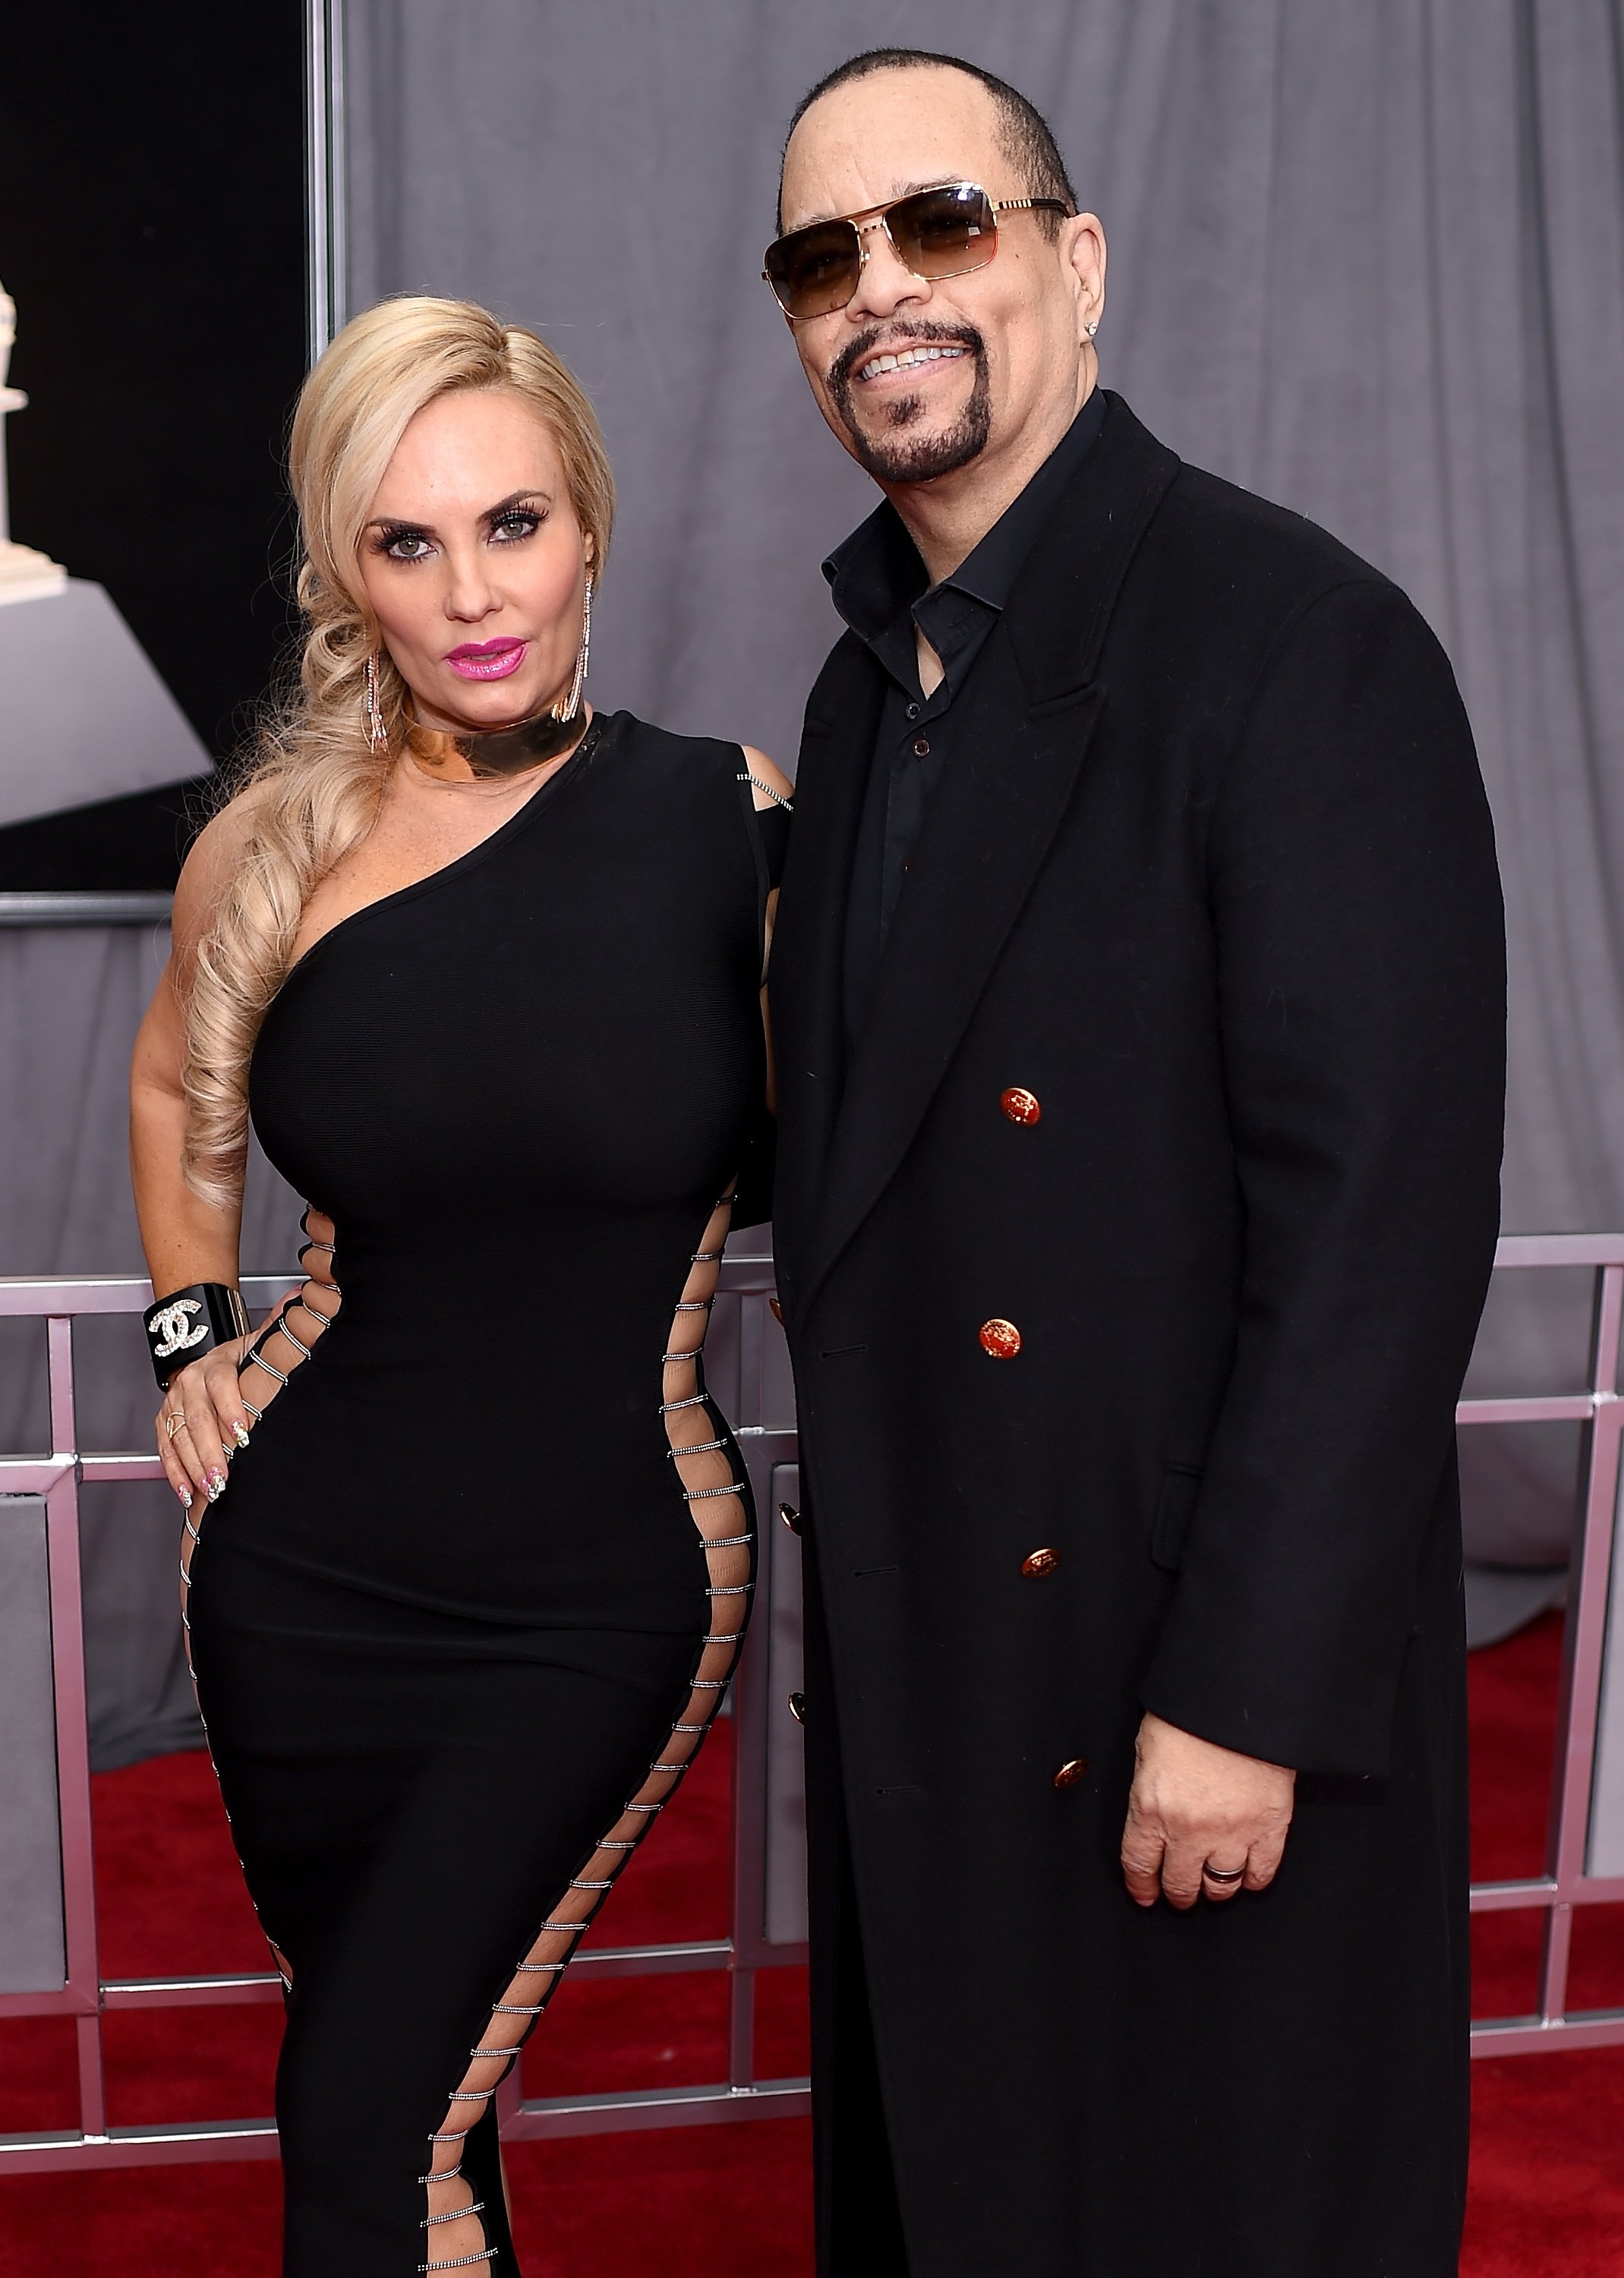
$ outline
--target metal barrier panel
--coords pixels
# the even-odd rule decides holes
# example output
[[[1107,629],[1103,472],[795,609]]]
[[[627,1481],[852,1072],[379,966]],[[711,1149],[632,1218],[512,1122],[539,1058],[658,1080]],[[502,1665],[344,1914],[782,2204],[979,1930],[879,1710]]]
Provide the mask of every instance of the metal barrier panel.
[[[0,1495],[0,1728],[6,1739],[0,1758],[0,1992],[56,1991],[66,1982],[66,1961],[60,1847],[46,1504],[36,1495]]]
[[[82,1450],[75,1426],[72,1322],[91,1313],[139,1315],[152,1300],[147,1281],[124,1278],[0,1280],[0,1317],[38,1319],[48,1340],[51,1452],[0,1456],[0,1701],[11,1741],[24,1734],[36,1743],[0,1770],[0,2017],[59,2014],[75,2020],[79,2053],[80,2128],[0,2136],[0,2173],[276,2155],[276,2127],[271,2119],[111,2129],[106,2123],[101,2018],[118,2009],[279,2002],[281,1982],[274,1971],[144,1979],[103,1979],[98,1963],[78,1533],[80,1484],[161,1479],[156,1452]],[[732,1928],[724,1938],[578,1950],[570,1976],[593,1978],[724,1968],[729,1976],[731,2021],[728,2078],[698,2087],[525,2099],[516,2066],[497,2094],[504,2136],[514,2140],[805,2113],[811,2105],[806,2079],[760,2080],[754,2075],[754,1984],[758,1970],[805,1961],[804,1938],[770,1936],[766,1917],[766,1830],[798,1809],[799,1761],[768,1760],[768,1655],[762,1624],[745,1644],[735,1680]],[[796,1454],[787,1354],[771,1309],[771,1253],[736,1243],[723,1265],[708,1365],[746,1460],[759,1517],[759,1593],[772,1597],[777,1541],[774,1474]],[[297,1287],[297,1277],[252,1276],[241,1285],[253,1311]]]
[[[1579,1423],[1583,1433],[1544,1873],[1537,1877],[1475,1885],[1470,1897],[1473,1912],[1536,1909],[1544,1916],[1537,2009],[1527,2016],[1473,2023],[1473,2054],[1498,2055],[1549,2048],[1624,2044],[1624,2008],[1569,2013],[1567,2003],[1574,1910],[1577,1906],[1624,1902],[1624,1876],[1593,1872],[1590,1854],[1598,1717],[1619,1496],[1621,1414],[1618,1387],[1620,1330],[1624,1324],[1624,1236],[1504,1236],[1497,1249],[1497,1271],[1589,1266],[1595,1286],[1588,1384],[1582,1393],[1461,1401],[1457,1420],[1466,1426],[1565,1421]]]
[[[0,2137],[0,2172],[274,2155],[276,2130],[271,2119],[109,2129],[104,2111],[100,2020],[111,2009],[272,2002],[281,1998],[275,1972],[110,1981],[100,1976],[93,1875],[78,1533],[79,1484],[161,1478],[156,1453],[81,1450],[74,1420],[73,1319],[91,1314],[139,1314],[151,1300],[147,1282],[126,1278],[0,1280],[0,1317],[38,1319],[49,1342],[51,1453],[0,1456],[0,1704],[19,1761],[1,1771],[0,2015],[62,2014],[76,2021],[80,2060],[80,2128]],[[758,1610],[736,1678],[732,1923],[726,1938],[582,1950],[569,1966],[572,1976],[643,1976],[725,1968],[732,1993],[728,2079],[698,2087],[525,2099],[516,2068],[497,2095],[505,2135],[515,2140],[806,2112],[808,2082],[754,2077],[755,1973],[804,1960],[804,1841],[798,1729],[787,1703],[800,1683],[799,1545],[775,1514],[798,1501],[792,1394],[782,1335],[772,1316],[772,1257],[744,1241],[725,1260],[706,1369],[747,1461],[760,1520]],[[1539,1909],[1545,1925],[1538,2012],[1474,2025],[1475,2054],[1624,2043],[1624,2009],[1569,2014],[1565,2000],[1574,1907],[1624,1901],[1624,1643],[1607,1655],[1609,1598],[1624,1582],[1613,1570],[1622,1428],[1617,1376],[1624,1316],[1624,1236],[1506,1237],[1498,1247],[1499,1270],[1588,1266],[1597,1284],[1589,1381],[1582,1392],[1461,1402],[1462,1426],[1570,1420],[1585,1430],[1545,1872],[1537,1877],[1474,1886],[1473,1910]],[[251,1307],[266,1307],[296,1282],[262,1275],[243,1281]]]

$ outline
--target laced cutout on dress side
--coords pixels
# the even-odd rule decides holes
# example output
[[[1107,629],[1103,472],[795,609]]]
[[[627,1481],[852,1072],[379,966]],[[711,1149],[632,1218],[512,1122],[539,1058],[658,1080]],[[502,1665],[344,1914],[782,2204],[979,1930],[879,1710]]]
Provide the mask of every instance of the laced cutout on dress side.
[[[753,1586],[753,1516],[743,1464],[724,1420],[703,1387],[702,1351],[732,1206],[732,1189],[714,1207],[690,1266],[660,1365],[662,1413],[683,1500],[706,1553],[710,1617],[690,1682],[690,1696],[647,1777],[558,1899],[479,2037],[439,2129],[434,2134],[423,2230],[447,2257],[419,2263],[420,2274],[488,2261],[493,2257],[475,2204],[473,2184],[460,2174],[461,2144],[481,2114],[468,2109],[491,2098],[551,2000],[587,1924],[695,1757],[737,1660]]]
[[[267,1408],[288,1383],[293,1373],[308,1361],[339,1308],[336,1303],[331,1317],[310,1306],[302,1289],[290,1299],[275,1321],[259,1334],[240,1373],[244,1408],[257,1426],[263,1419],[264,1410],[248,1397],[246,1387],[251,1383],[260,1389],[269,1380],[275,1380],[263,1395]],[[195,1673],[193,1668],[189,1608],[192,1562],[202,1536],[193,1517],[192,1508],[183,1513],[183,1538],[179,1560],[180,1615],[187,1669],[197,1700]],[[292,1986],[292,1967],[260,1921],[261,1927],[286,1991]],[[308,1326],[313,1324],[310,1343],[306,1343],[287,1322],[287,1316],[297,1311],[309,1316]],[[286,1360],[286,1371],[276,1366],[267,1348],[274,1349],[276,1360]],[[197,1704],[207,1745],[208,1731],[200,1701]],[[202,1517],[210,1507],[206,1502],[194,1506]],[[210,1747],[210,1763],[219,1782]],[[231,1823],[229,1809],[225,1810],[229,1829]]]

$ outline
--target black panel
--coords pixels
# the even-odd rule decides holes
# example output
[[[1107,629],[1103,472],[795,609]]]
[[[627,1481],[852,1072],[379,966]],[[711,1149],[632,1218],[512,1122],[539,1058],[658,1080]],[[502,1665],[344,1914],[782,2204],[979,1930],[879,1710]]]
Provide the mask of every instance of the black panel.
[[[290,630],[282,585],[292,539],[278,461],[304,359],[302,13],[297,0],[257,0],[252,8],[221,8],[216,0],[167,0],[157,9],[103,0],[9,11],[0,83],[0,276],[19,307],[11,379],[34,399],[9,426],[12,534],[106,587],[207,745],[219,754],[237,742]],[[139,886],[172,883],[175,793],[163,791],[0,832],[0,875],[12,886]]]
[[[173,887],[185,848],[218,796],[214,778],[198,778],[0,828],[0,892],[169,891]]]

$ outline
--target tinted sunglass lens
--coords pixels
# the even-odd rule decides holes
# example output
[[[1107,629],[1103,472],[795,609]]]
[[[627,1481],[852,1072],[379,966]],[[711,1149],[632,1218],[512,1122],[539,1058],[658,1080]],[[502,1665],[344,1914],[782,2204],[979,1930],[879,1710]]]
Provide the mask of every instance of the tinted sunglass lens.
[[[921,193],[900,202],[887,216],[889,233],[900,259],[917,275],[928,278],[964,272],[985,264],[992,256],[995,241],[995,218],[987,195],[978,187],[958,187]]]
[[[791,317],[804,318],[831,312],[846,305],[855,292],[860,271],[860,246],[856,228],[848,221],[816,225],[782,238],[767,249],[766,272],[782,307]]]

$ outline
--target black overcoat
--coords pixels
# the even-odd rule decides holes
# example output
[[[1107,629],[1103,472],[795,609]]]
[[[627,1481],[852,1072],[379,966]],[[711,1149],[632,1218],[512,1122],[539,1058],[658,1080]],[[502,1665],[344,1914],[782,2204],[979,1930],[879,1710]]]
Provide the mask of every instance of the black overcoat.
[[[1467,2128],[1463,1633],[1452,1415],[1495,1249],[1503,1097],[1504,949],[1492,827],[1451,668],[1406,595],[1315,526],[1179,462],[1113,397],[1100,439],[1038,544],[978,662],[889,936],[870,1026],[853,1065],[842,1066],[842,958],[847,883],[882,690],[880,667],[847,635],[810,697],[772,971],[782,1121],[775,1216],[781,1290],[797,1372],[815,1622],[807,1712],[825,2237],[862,2172],[831,2160],[832,2037],[854,1898],[912,2278],[1440,2278],[1455,2269]],[[1300,1769],[1297,1814],[1277,1885],[1225,1907],[1136,1909],[1117,1866],[1135,1730],[1146,1708],[1212,1741]],[[991,1357],[980,1331],[1012,1322],[1019,1353]],[[1034,1095],[1036,1121],[1006,1112],[1011,1086]]]

